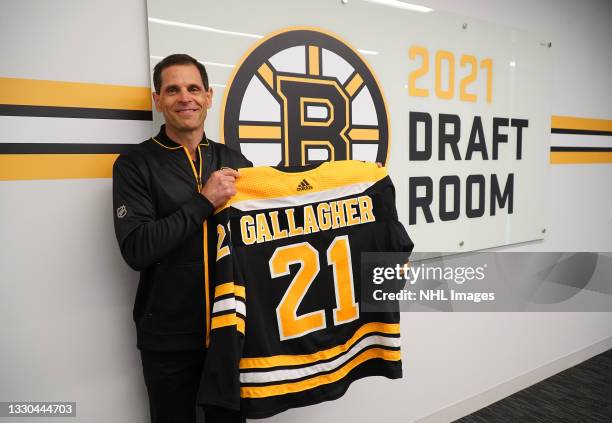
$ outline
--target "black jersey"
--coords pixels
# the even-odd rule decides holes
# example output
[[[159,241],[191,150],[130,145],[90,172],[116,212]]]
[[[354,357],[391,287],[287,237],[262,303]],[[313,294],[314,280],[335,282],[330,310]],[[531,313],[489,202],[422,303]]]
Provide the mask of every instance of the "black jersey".
[[[211,340],[199,395],[199,403],[243,410],[248,418],[263,418],[291,408],[313,404],[341,397],[353,380],[375,375],[397,378],[402,376],[400,346],[399,312],[379,313],[360,313],[360,264],[362,251],[411,251],[412,244],[396,213],[394,188],[386,170],[371,163],[352,161],[325,162],[314,169],[291,172],[269,167],[241,169],[236,194],[216,215],[218,241],[216,281],[211,321]]]

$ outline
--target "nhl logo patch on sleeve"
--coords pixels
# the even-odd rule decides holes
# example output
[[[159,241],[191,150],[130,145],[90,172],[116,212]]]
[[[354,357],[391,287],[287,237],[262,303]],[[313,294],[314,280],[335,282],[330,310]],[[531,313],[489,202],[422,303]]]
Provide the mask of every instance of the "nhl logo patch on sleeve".
[[[117,218],[121,219],[127,215],[127,209],[125,205],[121,205],[121,206],[117,208],[116,212]]]

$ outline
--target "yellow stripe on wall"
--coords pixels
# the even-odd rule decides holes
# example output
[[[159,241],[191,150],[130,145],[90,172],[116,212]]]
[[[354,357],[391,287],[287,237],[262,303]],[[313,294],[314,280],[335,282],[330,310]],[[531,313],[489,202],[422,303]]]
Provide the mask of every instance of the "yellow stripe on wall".
[[[380,137],[378,129],[370,129],[354,128],[349,131],[348,135],[352,140],[361,141],[378,141]]]
[[[116,108],[130,110],[151,110],[151,104],[149,88],[53,81],[30,80],[13,78],[0,78],[0,104],[10,104],[73,107]],[[31,180],[97,178],[112,178],[112,165],[119,154],[0,154],[0,180]],[[551,164],[589,164],[612,163],[612,152],[576,152],[554,151],[549,155]],[[612,120],[597,119],[562,116],[551,116],[551,123],[553,128],[612,131]],[[374,133],[358,132],[352,135],[368,135],[363,138],[374,138]]]
[[[52,179],[97,178],[112,178],[112,167],[119,154],[9,154],[0,156],[0,180],[29,180]]]
[[[550,152],[550,164],[582,164],[605,163],[612,163],[612,152]]]
[[[90,108],[132,110],[152,110],[150,87],[140,87],[59,81],[12,78],[0,78],[0,104]]]
[[[553,116],[551,118],[551,128],[556,129],[586,130],[597,131],[612,131],[612,120],[587,118],[566,116]]]
[[[256,139],[281,139],[281,126],[269,126],[247,125],[240,125],[238,129],[239,131],[239,138]]]

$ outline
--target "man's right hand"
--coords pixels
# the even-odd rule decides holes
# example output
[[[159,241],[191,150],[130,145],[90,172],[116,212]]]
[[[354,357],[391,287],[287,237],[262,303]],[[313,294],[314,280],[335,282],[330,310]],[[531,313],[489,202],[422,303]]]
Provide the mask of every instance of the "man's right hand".
[[[223,168],[223,169],[213,172],[202,189],[201,194],[203,195],[211,202],[215,209],[224,204],[234,195],[236,194],[235,181],[239,174],[236,170],[228,168]]]

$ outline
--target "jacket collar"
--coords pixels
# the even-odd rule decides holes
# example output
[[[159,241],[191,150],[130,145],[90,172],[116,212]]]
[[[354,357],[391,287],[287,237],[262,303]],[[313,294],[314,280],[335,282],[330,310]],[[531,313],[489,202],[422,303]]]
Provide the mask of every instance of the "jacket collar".
[[[177,143],[167,136],[165,128],[165,124],[162,124],[159,132],[153,139],[156,143],[168,150],[178,150],[182,148],[181,144]],[[205,133],[199,145],[203,147],[207,147],[210,145]]]

